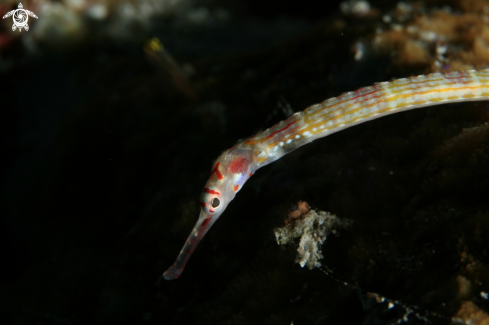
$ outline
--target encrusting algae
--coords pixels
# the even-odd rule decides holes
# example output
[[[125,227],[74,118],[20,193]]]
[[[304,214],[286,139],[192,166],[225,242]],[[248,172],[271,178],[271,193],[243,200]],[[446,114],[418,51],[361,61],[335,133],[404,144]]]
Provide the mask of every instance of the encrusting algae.
[[[273,189],[277,193],[265,195],[267,204],[275,202],[265,215],[275,214],[289,201],[302,197],[340,216],[354,221],[339,245],[325,245],[320,253],[324,256],[321,263],[329,268],[334,268],[336,277],[390,297],[402,298],[408,306],[420,306],[445,317],[448,322],[468,299],[483,299],[480,292],[488,292],[489,281],[479,281],[488,271],[486,244],[469,238],[481,238],[489,229],[481,219],[487,218],[488,175],[486,125],[488,119],[486,103],[452,105],[388,118],[383,121],[375,121],[347,134],[326,140],[291,156],[289,161],[270,168],[263,178],[269,184],[264,189]],[[462,29],[464,18],[473,32],[461,37],[470,45],[477,44],[477,33],[483,33],[484,13],[455,13],[439,8],[408,16],[398,23],[406,34],[398,36],[401,41],[389,49],[377,48],[378,53],[394,53],[385,70],[392,74],[412,75],[417,72],[454,70],[460,68],[486,67],[489,63],[483,55],[461,55],[473,52],[473,47],[456,47],[458,40],[450,38],[443,44],[429,38],[435,34],[417,32],[408,37],[407,25],[447,15]],[[256,279],[255,289],[262,294],[279,297],[281,291],[274,286],[275,292],[262,293],[261,286],[271,289],[259,275],[274,270],[288,281],[288,285],[300,294],[301,282],[312,278],[318,293],[309,303],[310,289],[305,289],[300,300],[279,316],[267,318],[270,323],[303,315],[305,310],[319,300],[325,304],[335,302],[329,311],[334,321],[340,322],[350,314],[349,306],[358,302],[358,298],[347,300],[351,295],[347,289],[339,289],[311,273],[301,275],[289,265],[278,270],[264,262],[242,270],[247,276],[247,288]],[[462,297],[457,294],[460,283],[457,279],[462,274],[472,288],[479,288]],[[258,308],[250,303],[238,323],[245,323]],[[397,315],[386,313],[376,316],[379,321],[400,320]],[[267,250],[267,259],[278,264],[280,255]],[[365,320],[374,314],[374,309],[365,311]],[[333,71],[330,79],[335,80],[342,75]],[[309,314],[312,322],[322,317]],[[323,52],[311,50],[312,55],[318,56]],[[298,94],[306,88],[300,83]],[[416,55],[423,60],[408,59]],[[368,49],[375,49],[375,44],[369,44]],[[475,15],[475,22],[466,16]],[[300,61],[293,68],[301,69]],[[419,38],[426,38],[425,43],[419,42]],[[276,83],[268,89],[279,88]],[[290,226],[296,221],[288,218]],[[317,34],[332,32],[323,30]],[[422,55],[414,53],[423,50]]]
[[[206,239],[180,282],[154,284],[162,269],[170,263],[195,219],[198,193],[215,155],[238,139],[271,124],[266,121],[282,96],[297,111],[311,103],[379,81],[431,72],[487,67],[485,21],[487,1],[454,1],[448,7],[441,1],[391,3],[394,8],[384,9],[369,1],[379,16],[336,16],[317,24],[313,30],[264,50],[215,58],[188,59],[195,68],[191,83],[202,102],[181,102],[187,99],[170,84],[162,91],[162,79],[142,54],[142,43],[132,46],[141,51],[140,59],[123,55],[119,46],[103,61],[90,71],[89,84],[101,87],[96,96],[61,125],[60,140],[63,148],[55,155],[43,150],[39,161],[54,168],[44,179],[38,170],[21,170],[29,187],[41,178],[42,204],[24,205],[26,197],[37,193],[17,191],[20,212],[11,221],[24,229],[23,215],[45,215],[62,225],[68,221],[71,226],[62,232],[77,253],[64,260],[53,250],[54,263],[33,263],[10,288],[16,294],[3,298],[2,313],[11,313],[18,306],[32,307],[20,315],[14,312],[13,317],[31,323],[122,321],[158,323],[191,324],[361,324],[396,323],[405,312],[401,307],[384,305],[364,306],[356,289],[334,282],[318,270],[309,271],[294,265],[295,253],[277,246],[272,229],[282,224],[287,205],[301,197],[317,207],[354,223],[338,237],[328,235],[328,243],[321,248],[321,264],[333,270],[334,277],[369,291],[444,315],[463,319],[467,322],[486,318],[489,287],[489,263],[487,237],[489,233],[489,147],[485,124],[489,119],[486,103],[446,105],[392,116],[361,125],[309,145],[257,173],[230,208],[230,215]],[[60,235],[39,222],[38,237],[19,236],[49,252],[51,248],[36,240]],[[107,186],[97,186],[86,166],[101,166],[100,157],[117,167],[98,170],[97,180],[106,178]],[[51,200],[73,214],[55,219],[46,208]],[[86,245],[86,235],[80,240],[73,228],[83,229],[83,235],[90,234],[91,246]],[[201,110],[216,102],[227,109]],[[91,200],[100,197],[101,209],[92,209]],[[77,66],[85,68],[82,57],[74,56]],[[117,77],[100,81],[99,74]],[[89,309],[84,308],[86,299],[94,303]],[[78,299],[65,299],[77,291]],[[187,138],[174,137],[185,130]],[[93,258],[81,264],[87,253]],[[50,319],[38,310],[51,312]],[[107,29],[95,28],[106,35]],[[29,84],[22,85],[25,95]]]
[[[277,244],[284,245],[294,243],[297,238],[301,238],[298,244],[296,262],[302,267],[306,266],[311,270],[322,265],[319,261],[323,258],[321,247],[329,234],[333,234],[338,235],[337,230],[341,229],[345,229],[351,226],[352,221],[347,219],[343,220],[328,212],[320,211],[310,210],[306,202],[298,202],[299,206],[305,206],[302,210],[307,210],[298,217],[294,216],[287,219],[284,227],[274,229]]]
[[[372,43],[374,49],[392,55],[393,61],[402,71],[410,67],[415,67],[431,71],[447,71],[462,70],[487,67],[489,63],[489,1],[469,1],[461,0],[454,3],[462,12],[455,12],[454,7],[444,6],[427,12],[423,2],[399,2],[396,8],[383,16],[383,20],[386,24],[387,28],[378,27]]]

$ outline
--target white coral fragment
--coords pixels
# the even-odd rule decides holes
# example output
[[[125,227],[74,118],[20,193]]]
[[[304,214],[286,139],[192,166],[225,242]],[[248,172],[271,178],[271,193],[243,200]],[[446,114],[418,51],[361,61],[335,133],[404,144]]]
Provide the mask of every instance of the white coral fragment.
[[[336,234],[337,229],[343,229],[348,227],[352,224],[352,220],[346,219],[341,219],[334,215],[328,212],[311,210],[291,223],[281,228],[275,228],[274,231],[278,245],[283,245],[294,242],[295,239],[300,237],[297,252],[296,262],[303,268],[306,264],[309,269],[313,269],[321,265],[319,261],[323,258],[321,246],[326,239],[328,234],[332,233]]]
[[[347,1],[344,1],[340,3],[340,9],[344,14],[356,16],[363,16],[367,15],[370,11],[371,7],[368,1],[360,0],[351,0]]]

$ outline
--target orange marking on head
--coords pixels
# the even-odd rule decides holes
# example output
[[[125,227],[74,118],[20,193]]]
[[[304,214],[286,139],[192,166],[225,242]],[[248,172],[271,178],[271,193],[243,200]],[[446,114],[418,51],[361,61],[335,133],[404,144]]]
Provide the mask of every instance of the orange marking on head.
[[[243,174],[247,171],[248,167],[250,162],[248,158],[242,157],[238,157],[230,164],[229,169],[231,173],[236,174],[238,173]]]
[[[239,185],[235,185],[233,189],[233,191],[237,192],[239,188]]]
[[[208,188],[204,188],[203,191],[204,192],[211,194],[214,194],[219,195],[221,194],[217,191],[211,190]]]
[[[209,217],[207,218],[202,222],[201,227],[202,228],[206,228],[211,220],[211,218]]]
[[[221,180],[224,178],[222,174],[219,172],[218,167],[220,166],[220,162],[217,162],[215,167],[214,168],[211,173],[211,175],[214,173],[216,173],[216,175],[220,181]]]

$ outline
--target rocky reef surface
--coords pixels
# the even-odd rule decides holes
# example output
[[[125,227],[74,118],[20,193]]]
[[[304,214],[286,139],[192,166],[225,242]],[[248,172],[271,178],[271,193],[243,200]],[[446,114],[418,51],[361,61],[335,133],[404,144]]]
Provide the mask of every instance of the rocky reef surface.
[[[198,199],[214,159],[234,142],[286,118],[291,113],[345,92],[381,81],[427,73],[489,67],[489,0],[427,1],[341,1],[320,5],[316,1],[286,2],[276,5],[255,1],[97,1],[93,0],[29,1],[22,4],[40,18],[29,18],[30,31],[12,31],[12,19],[3,19],[0,26],[1,132],[2,164],[0,175],[0,324],[15,324],[380,324],[385,323],[486,324],[489,310],[489,126],[488,102],[472,102],[438,106],[396,114],[350,128],[305,146],[255,173],[194,252],[181,278],[172,282],[161,279],[162,272],[172,264],[198,216]],[[317,269],[311,270],[294,264],[296,248],[277,246],[273,229],[282,225],[298,200],[306,200],[315,211],[328,211],[341,219],[354,221],[340,236],[329,236],[323,246],[321,263],[338,282]],[[15,1],[1,2],[1,15],[18,7]],[[155,37],[162,48],[147,46]]]

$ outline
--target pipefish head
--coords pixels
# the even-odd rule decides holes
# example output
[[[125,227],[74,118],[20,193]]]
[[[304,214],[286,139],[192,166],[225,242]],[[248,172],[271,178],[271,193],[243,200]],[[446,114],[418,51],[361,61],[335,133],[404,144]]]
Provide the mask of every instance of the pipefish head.
[[[217,219],[218,219],[243,185],[256,170],[257,162],[256,158],[251,150],[239,148],[232,148],[222,153],[213,165],[210,176],[200,196],[200,214],[198,220],[174,263],[162,276],[167,280],[177,279],[181,274],[190,256],[197,245]]]

